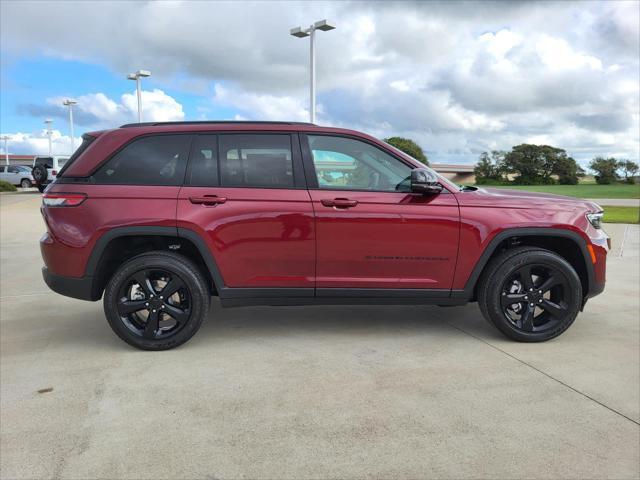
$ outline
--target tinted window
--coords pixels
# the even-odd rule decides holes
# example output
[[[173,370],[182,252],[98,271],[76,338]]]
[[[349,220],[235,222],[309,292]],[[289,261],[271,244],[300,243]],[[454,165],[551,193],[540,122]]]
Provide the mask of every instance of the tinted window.
[[[10,173],[18,173],[19,171],[20,170],[16,167],[14,166],[10,166],[8,167],[7,168],[7,172]]]
[[[190,164],[190,185],[199,186],[219,186],[217,155],[217,135],[197,135],[194,139],[191,151]]]
[[[58,174],[60,178],[65,171],[89,146],[96,138],[86,134],[82,136],[83,140],[82,144],[79,146],[68,160],[67,162],[65,159],[64,163],[59,165],[61,168]]]
[[[380,149],[362,141],[342,137],[320,136],[308,135],[309,143],[311,149],[319,187],[323,189],[342,189],[384,191],[397,191],[406,192],[410,191],[410,176],[412,168]]]
[[[35,163],[38,165],[43,165],[47,168],[53,168],[53,158],[51,157],[40,157],[36,158]]]
[[[114,184],[157,185],[180,185],[183,181],[191,135],[158,135],[140,138],[130,143],[117,153],[93,175],[95,183]]]
[[[241,187],[293,188],[294,182],[291,146],[291,137],[287,134],[257,134],[253,135],[243,134],[236,135],[220,135],[219,139],[220,145],[220,178],[222,186]]]

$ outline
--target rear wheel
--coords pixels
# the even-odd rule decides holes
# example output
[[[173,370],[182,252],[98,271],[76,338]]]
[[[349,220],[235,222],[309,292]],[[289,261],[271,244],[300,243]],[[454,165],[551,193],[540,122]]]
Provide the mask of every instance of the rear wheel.
[[[582,299],[582,288],[580,280],[574,269],[565,259],[554,253],[540,248],[523,247],[507,251],[497,257],[487,266],[479,287],[478,302],[484,316],[509,338],[525,342],[537,342],[551,339],[563,333],[574,321],[579,311]]]
[[[104,296],[104,311],[111,328],[124,341],[138,348],[146,350],[164,350],[176,347],[187,341],[196,333],[208,311],[210,296],[206,280],[195,265],[187,259],[177,254],[162,252],[150,252],[133,258],[122,265],[108,282]]]

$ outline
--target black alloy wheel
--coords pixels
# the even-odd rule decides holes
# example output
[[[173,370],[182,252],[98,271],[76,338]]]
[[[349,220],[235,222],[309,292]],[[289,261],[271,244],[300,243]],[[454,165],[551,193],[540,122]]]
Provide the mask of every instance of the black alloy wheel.
[[[171,336],[186,325],[191,316],[191,295],[185,284],[177,274],[161,269],[143,269],[130,275],[128,279],[122,283],[118,297],[117,307],[121,320],[131,332],[150,340]]]
[[[210,293],[207,282],[197,267],[189,260],[183,256],[168,252],[151,252],[133,258],[121,265],[105,287],[104,304],[105,314],[114,332],[126,342],[138,348],[149,350],[163,350],[175,347],[187,341],[196,333],[208,311]]]
[[[504,282],[501,294],[501,303],[504,316],[517,328],[525,332],[541,332],[552,329],[565,320],[570,311],[566,298],[570,288],[567,280],[561,272],[547,265],[533,265],[529,264],[518,269]]]
[[[560,335],[573,323],[579,311],[582,300],[582,285],[574,268],[564,258],[553,252],[536,247],[519,247],[504,252],[492,260],[486,267],[478,288],[478,302],[483,315],[508,337],[518,341],[531,342],[545,341]]]

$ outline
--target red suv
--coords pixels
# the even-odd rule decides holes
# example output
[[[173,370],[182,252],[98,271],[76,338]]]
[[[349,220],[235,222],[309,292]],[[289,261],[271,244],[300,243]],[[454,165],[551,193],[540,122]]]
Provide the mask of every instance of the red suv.
[[[356,131],[290,122],[174,122],[134,124],[84,135],[84,141],[43,195],[42,213],[48,230],[41,240],[44,279],[51,289],[66,296],[93,301],[103,298],[105,315],[116,334],[135,347],[152,350],[168,349],[186,342],[197,330],[207,314],[211,295],[218,296],[223,307],[250,305],[401,304],[461,305],[476,300],[484,316],[507,336],[518,341],[536,342],[554,338],[568,328],[589,298],[603,291],[609,238],[601,228],[602,209],[592,202],[558,196],[471,187],[461,188],[386,143]]]

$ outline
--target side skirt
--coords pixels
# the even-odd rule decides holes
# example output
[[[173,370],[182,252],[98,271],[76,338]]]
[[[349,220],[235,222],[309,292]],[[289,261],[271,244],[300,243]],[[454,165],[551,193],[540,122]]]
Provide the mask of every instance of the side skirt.
[[[347,289],[325,288],[315,289],[315,297],[313,288],[295,289],[225,288],[220,298],[222,307],[261,306],[294,306],[317,305],[444,305],[449,306],[464,305],[468,302],[467,298],[451,296],[451,291],[447,290],[419,289]]]

